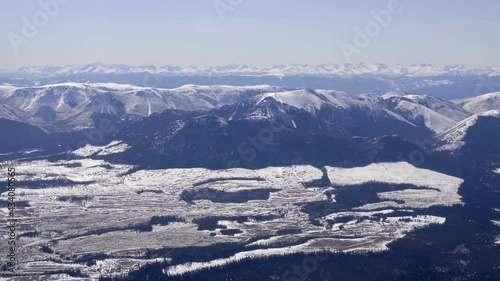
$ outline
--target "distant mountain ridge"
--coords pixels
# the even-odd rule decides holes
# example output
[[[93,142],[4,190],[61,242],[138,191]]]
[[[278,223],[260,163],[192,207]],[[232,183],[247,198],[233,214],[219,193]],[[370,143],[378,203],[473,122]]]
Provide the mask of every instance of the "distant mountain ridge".
[[[393,65],[383,64],[368,64],[364,63],[350,64],[325,64],[313,65],[305,64],[279,65],[267,67],[256,67],[252,66],[235,64],[222,66],[208,67],[201,67],[189,66],[185,67],[164,65],[164,66],[149,65],[143,66],[138,66],[122,64],[110,64],[95,63],[83,65],[49,66],[39,66],[23,67],[16,70],[5,70],[0,73],[7,73],[21,77],[34,79],[61,76],[84,74],[125,74],[144,73],[159,74],[169,76],[183,75],[222,76],[236,75],[251,76],[275,76],[279,77],[301,75],[338,76],[354,76],[359,75],[396,77],[400,76],[411,77],[423,77],[461,75],[483,75],[500,76],[500,67],[468,67],[461,65],[449,65],[435,66],[428,64],[417,64],[405,65],[397,64]]]

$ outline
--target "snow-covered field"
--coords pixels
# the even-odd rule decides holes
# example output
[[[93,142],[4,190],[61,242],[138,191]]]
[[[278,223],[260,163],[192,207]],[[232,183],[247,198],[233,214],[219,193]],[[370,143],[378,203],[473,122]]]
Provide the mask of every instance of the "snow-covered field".
[[[96,146],[89,144],[85,145],[85,146],[78,149],[73,152],[74,155],[82,157],[88,157],[94,155],[98,155],[103,156],[122,152],[126,151],[129,147],[128,144],[118,141],[114,141],[105,146]]]
[[[382,163],[372,164],[365,167],[349,168],[348,169],[342,168],[327,167],[328,176],[332,184],[344,186],[365,184],[372,182],[379,182],[391,184],[410,184],[419,187],[425,187],[433,189],[419,190],[408,189],[399,191],[384,192],[379,194],[380,198],[385,199],[390,203],[395,200],[403,200],[404,204],[399,204],[399,207],[418,208],[426,208],[437,205],[445,205],[449,206],[461,203],[461,198],[458,194],[458,188],[463,183],[463,179],[445,175],[429,170],[417,168],[414,166],[405,162],[397,163]]]
[[[378,251],[386,249],[387,244],[415,229],[445,222],[445,218],[424,212],[425,208],[438,205],[448,206],[461,203],[461,198],[457,193],[461,179],[428,170],[418,168],[406,163],[382,163],[348,169],[344,168],[326,167],[325,171],[333,186],[329,187],[311,185],[323,176],[323,171],[311,166],[274,167],[257,170],[236,169],[224,170],[210,170],[201,168],[127,171],[134,167],[126,165],[117,165],[87,158],[60,162],[36,161],[22,163],[18,169],[18,201],[25,201],[30,205],[18,207],[17,214],[20,224],[20,248],[21,272],[31,275],[65,269],[77,269],[92,278],[122,274],[160,257],[145,256],[148,251],[174,250],[193,246],[209,247],[219,243],[232,243],[238,247],[235,253],[206,262],[194,260],[188,264],[175,264],[175,256],[166,272],[175,274],[249,258],[300,252],[335,251]],[[406,189],[379,193],[377,202],[357,205],[348,210],[332,211],[319,218],[320,225],[313,224],[309,213],[304,211],[304,206],[313,202],[334,206],[339,201],[326,196],[325,192],[341,186],[368,184],[374,182],[389,184],[410,184],[424,189]],[[74,153],[83,156],[99,153],[112,153],[116,150],[126,149],[126,144],[115,143],[105,147],[87,147]],[[211,218],[215,223],[205,228],[199,221]],[[177,218],[167,223],[152,219],[156,217]],[[4,222],[8,213],[2,208],[0,220]],[[185,199],[186,194],[196,195],[190,200]],[[93,265],[85,263],[93,259],[97,261]]]

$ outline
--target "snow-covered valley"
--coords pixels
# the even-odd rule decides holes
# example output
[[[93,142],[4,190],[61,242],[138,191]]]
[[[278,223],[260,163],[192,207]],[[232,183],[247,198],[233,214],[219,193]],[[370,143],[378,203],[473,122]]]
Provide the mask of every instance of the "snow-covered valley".
[[[345,168],[327,167],[323,169],[307,166],[272,167],[255,170],[238,169],[214,170],[199,168],[131,171],[132,166],[114,164],[89,158],[52,162],[43,160],[18,163],[19,199],[19,221],[23,223],[19,231],[23,274],[41,274],[52,271],[74,269],[92,278],[122,274],[146,263],[154,262],[163,254],[171,252],[182,256],[182,250],[195,246],[214,256],[212,261],[191,260],[179,263],[174,255],[166,272],[173,275],[244,259],[300,252],[336,251],[383,251],[390,242],[403,237],[412,230],[434,224],[441,224],[447,219],[425,211],[429,207],[461,204],[461,197],[457,194],[461,179],[413,166],[405,162],[373,164],[365,167]],[[349,189],[361,191],[365,188],[372,199],[365,202],[348,199]],[[80,155],[111,153],[119,144],[114,143],[100,150],[81,150],[74,152]],[[233,254],[218,256],[213,246],[228,244]],[[327,185],[318,182],[325,174],[332,183]],[[7,215],[3,209],[0,220],[4,221]],[[371,194],[372,185],[376,183],[375,193]]]

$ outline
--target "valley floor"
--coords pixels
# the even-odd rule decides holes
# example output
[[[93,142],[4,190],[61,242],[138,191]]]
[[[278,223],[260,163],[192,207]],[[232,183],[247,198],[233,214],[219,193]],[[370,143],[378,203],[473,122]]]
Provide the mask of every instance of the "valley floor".
[[[41,161],[18,162],[17,218],[21,226],[19,232],[20,275],[7,280],[27,280],[27,276],[45,276],[43,280],[86,280],[107,277],[121,276],[146,264],[161,261],[166,262],[165,274],[173,276],[249,259],[301,253],[330,252],[374,252],[386,250],[389,243],[404,237],[413,230],[445,222],[446,218],[433,212],[433,207],[459,205],[463,203],[458,192],[462,179],[425,169],[418,168],[404,162],[372,164],[366,167],[346,168],[327,167],[320,169],[310,166],[273,167],[256,170],[237,169],[211,170],[200,168],[133,171],[132,166],[111,164],[104,161],[81,157],[77,159],[57,162]],[[7,216],[6,210],[2,209],[0,223],[5,223]]]

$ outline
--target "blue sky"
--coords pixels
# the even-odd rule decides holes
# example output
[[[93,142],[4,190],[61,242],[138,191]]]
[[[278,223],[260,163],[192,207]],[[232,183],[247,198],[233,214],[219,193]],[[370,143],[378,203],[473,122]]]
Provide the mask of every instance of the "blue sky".
[[[43,11],[39,3],[59,0],[11,0],[0,3],[0,68],[13,68],[29,65],[51,65],[82,64],[95,62],[149,65],[211,66],[236,63],[263,66],[298,63],[303,64],[342,63],[348,62],[340,46],[344,43],[354,47],[355,28],[364,29],[368,23],[375,21],[371,12],[387,11],[388,0],[190,0],[147,0],[143,1],[111,0],[73,0],[59,7],[59,11],[47,21],[46,26],[40,26],[33,38],[22,37],[23,17],[34,24],[33,17]],[[500,1],[492,0],[433,0],[401,0],[402,12],[391,15],[391,19],[385,27],[381,26],[378,35],[369,38],[369,43],[349,58],[351,62],[401,63],[462,64],[470,66],[489,65],[500,65],[499,47],[500,43]],[[224,12],[222,17],[216,12],[215,3],[229,5],[231,9]],[[18,53],[13,46],[13,37],[18,38],[24,38],[24,42],[16,41]]]

